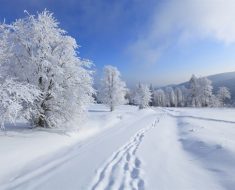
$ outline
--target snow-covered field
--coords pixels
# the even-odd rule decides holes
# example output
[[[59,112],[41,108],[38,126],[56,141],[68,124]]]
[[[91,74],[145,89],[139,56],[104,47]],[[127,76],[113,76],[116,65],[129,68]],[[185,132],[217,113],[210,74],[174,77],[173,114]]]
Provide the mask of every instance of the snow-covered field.
[[[54,189],[75,190],[127,190],[131,189],[148,190],[217,190],[222,189],[235,190],[235,109],[212,109],[204,108],[200,109],[186,108],[151,108],[139,111],[135,106],[121,106],[111,113],[103,105],[94,105],[90,107],[87,121],[84,121],[78,129],[75,124],[69,129],[29,129],[23,123],[19,123],[15,126],[8,126],[6,131],[0,131],[0,189],[18,189],[25,190],[30,189],[50,190]]]

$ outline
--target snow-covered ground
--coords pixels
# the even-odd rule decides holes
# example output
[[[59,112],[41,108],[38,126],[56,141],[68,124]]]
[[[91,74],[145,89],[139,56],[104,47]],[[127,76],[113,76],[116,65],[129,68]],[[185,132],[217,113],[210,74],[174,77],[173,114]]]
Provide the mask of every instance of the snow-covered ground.
[[[87,120],[80,124],[78,129],[75,122],[70,129],[30,129],[22,123],[18,123],[15,127],[9,125],[6,131],[0,131],[0,189],[19,189],[23,190],[32,189],[49,190],[53,189],[78,190],[127,190],[131,189],[148,190],[206,190],[210,189],[217,190],[222,189],[235,190],[235,109],[203,109],[181,108],[151,108],[139,111],[135,106],[121,106],[111,114],[103,105],[92,105],[89,111]]]

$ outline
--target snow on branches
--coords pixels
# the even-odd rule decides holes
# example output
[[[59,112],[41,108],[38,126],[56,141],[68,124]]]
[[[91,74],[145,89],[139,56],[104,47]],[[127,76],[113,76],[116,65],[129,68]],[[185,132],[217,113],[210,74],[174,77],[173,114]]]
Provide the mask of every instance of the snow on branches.
[[[6,79],[4,82],[0,83],[0,104],[1,106],[0,111],[0,116],[1,114],[0,120],[1,128],[4,129],[5,127],[4,128],[5,121],[8,121],[12,123],[15,123],[17,117],[22,116],[26,118],[29,118],[30,113],[31,109],[24,109],[27,107],[32,107],[36,99],[38,102],[40,98],[40,91],[34,86],[27,83],[20,83],[15,81],[11,79]]]
[[[170,87],[170,86],[160,89],[155,90],[154,93],[153,100],[153,104],[154,106],[171,107],[185,107],[183,106],[192,107],[219,107],[229,105],[229,100],[231,99],[231,95],[228,88],[226,87],[220,87],[218,90],[216,96],[213,91],[213,87],[212,83],[208,78],[204,77],[202,77],[198,78],[194,75],[193,74],[188,83],[185,83],[185,85],[179,85],[175,87]]]
[[[134,96],[134,100],[135,104],[136,104],[140,107],[138,108],[141,109],[148,107],[151,100],[152,96],[150,89],[148,85],[145,85],[140,83],[135,90]]]
[[[115,107],[115,106],[120,105],[126,103],[125,94],[126,96],[127,91],[125,82],[121,80],[120,75],[121,77],[120,73],[117,68],[109,65],[104,67],[103,75],[98,93],[98,100],[103,103],[109,106],[111,111],[113,111]]]
[[[219,101],[220,105],[220,106],[224,106],[226,101],[226,100],[230,100],[231,99],[231,95],[229,89],[226,87],[220,87],[217,93],[217,97]]]
[[[8,48],[7,60],[1,56],[0,76],[3,78],[3,83],[7,78],[14,79],[19,84],[27,84],[34,87],[40,91],[40,99],[34,95],[34,103],[29,106],[30,116],[28,119],[33,125],[41,127],[52,127],[59,126],[72,118],[74,114],[80,113],[84,112],[86,105],[93,101],[92,96],[94,92],[92,87],[93,81],[90,61],[80,59],[77,52],[78,46],[75,39],[71,37],[63,30],[59,28],[59,24],[52,14],[46,10],[36,15],[28,15],[24,18],[16,21],[11,24],[2,24],[0,28],[1,39],[0,48],[4,50]]]

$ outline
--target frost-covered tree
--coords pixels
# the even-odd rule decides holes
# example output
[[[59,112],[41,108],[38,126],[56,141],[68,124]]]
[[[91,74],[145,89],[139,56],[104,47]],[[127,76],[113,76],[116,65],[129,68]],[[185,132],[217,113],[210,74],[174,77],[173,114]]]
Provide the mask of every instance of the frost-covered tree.
[[[168,87],[164,89],[165,95],[165,99],[166,107],[170,107],[171,106],[170,99],[170,95],[172,87],[170,90]]]
[[[130,104],[128,105],[133,105],[134,104],[133,95],[133,90],[129,89],[127,89],[125,97],[126,101],[126,103]]]
[[[135,91],[135,96],[134,101],[135,99],[135,104],[139,106],[139,109],[141,109],[145,108],[149,106],[149,102],[151,101],[151,92],[148,85],[142,84],[140,82]]]
[[[188,98],[189,104],[190,105],[194,107],[203,107],[214,106],[213,103],[212,99],[214,99],[212,82],[208,79],[206,77],[198,78],[197,78],[193,75],[189,82],[189,94]]]
[[[15,123],[16,119],[20,116],[27,118],[29,118],[31,110],[25,108],[33,105],[35,101],[35,97],[40,98],[40,91],[34,86],[30,85],[27,83],[20,83],[10,79],[6,79],[5,81],[1,81],[0,86],[0,125],[2,129],[4,129],[4,125],[6,121],[13,123]]]
[[[166,101],[165,92],[161,89],[157,89],[159,90],[154,91],[154,105],[157,106],[165,107],[166,105]]]
[[[221,105],[221,103],[216,95],[213,94],[211,98],[210,108],[211,107],[220,107]]]
[[[220,87],[217,93],[217,97],[219,101],[221,106],[224,106],[226,101],[226,100],[230,100],[231,99],[231,95],[229,89],[226,87]]]
[[[168,87],[165,89],[166,99],[166,106],[171,107],[175,107],[177,105],[177,101],[174,91],[172,87]]]
[[[65,31],[59,28],[59,24],[53,16],[54,15],[46,10],[36,15],[28,15],[24,18],[18,20],[11,24],[7,25],[5,24],[0,27],[7,32],[7,43],[11,48],[9,60],[3,64],[2,64],[0,73],[4,79],[10,77],[21,83],[27,83],[39,89],[41,98],[40,100],[35,100],[34,104],[27,108],[31,110],[29,119],[33,125],[43,127],[50,127],[59,126],[71,119],[73,115],[78,113],[80,114],[85,111],[85,107],[92,101],[92,93],[94,92],[92,86],[92,73],[89,69],[91,65],[89,61],[80,59],[77,52],[78,46],[75,39],[67,35]]]
[[[212,82],[208,79],[205,77],[201,78],[199,78],[198,81],[198,85],[199,83],[198,88],[199,86],[198,92],[199,94],[200,106],[204,107],[213,106],[212,101],[213,94],[212,90],[213,90]]]
[[[151,84],[149,88],[150,90],[151,95],[151,99],[149,103],[150,106],[153,106],[154,102],[154,88],[152,84]]]
[[[134,101],[135,95],[135,90],[131,89],[128,89],[126,95],[126,97],[125,97],[128,101],[129,105],[135,105],[135,99]]]
[[[31,107],[35,100],[39,100],[40,95],[40,91],[36,87],[31,85],[27,83],[20,83],[12,79],[10,75],[6,75],[7,69],[6,65],[10,63],[9,62],[13,54],[11,53],[12,48],[12,44],[8,41],[8,37],[10,30],[6,24],[1,24],[0,27],[0,125],[1,129],[4,129],[5,122],[9,122],[14,123],[19,116],[23,116],[28,119],[29,115],[29,109],[24,109],[30,105]],[[7,77],[1,77],[4,73]]]
[[[180,87],[181,91],[182,91],[183,99],[183,106],[189,106],[191,105],[187,103],[189,103],[188,100],[189,94],[189,90],[190,89],[186,88],[184,85]]]
[[[177,107],[180,107],[184,106],[183,94],[180,88],[176,88],[175,90],[175,94],[177,105]]]
[[[11,45],[8,40],[8,35],[10,31],[10,30],[5,23],[4,23],[0,25],[0,66],[2,71],[3,69],[4,63],[6,63],[12,55],[11,52]]]
[[[188,98],[188,102],[187,104],[193,107],[197,107],[200,106],[199,94],[198,89],[199,91],[199,86],[197,77],[194,75],[193,74],[189,82],[189,89]]]
[[[125,96],[127,91],[125,82],[120,79],[121,75],[118,69],[115,67],[109,65],[104,67],[103,75],[98,93],[98,97],[99,101],[109,106],[111,111],[113,111],[116,105],[117,106],[126,103],[126,101]]]

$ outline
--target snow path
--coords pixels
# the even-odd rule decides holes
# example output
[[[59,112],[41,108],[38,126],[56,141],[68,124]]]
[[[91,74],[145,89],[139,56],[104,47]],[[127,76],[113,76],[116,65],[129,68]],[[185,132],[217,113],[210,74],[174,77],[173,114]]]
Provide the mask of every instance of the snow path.
[[[178,118],[172,117],[165,113],[159,121],[158,126],[151,131],[151,133],[147,133],[143,142],[140,146],[137,155],[141,156],[141,158],[144,168],[146,180],[145,187],[146,190],[156,190],[154,189],[167,190],[209,190],[207,189],[219,190],[223,189],[220,184],[216,181],[212,175],[196,161],[193,160],[194,157],[189,154],[183,148],[182,144],[180,140],[181,138],[178,132]]]
[[[138,189],[143,190],[145,184],[144,180],[141,176],[141,161],[136,154],[137,151],[146,133],[151,129],[156,127],[159,119],[154,121],[151,126],[148,126],[140,130],[131,138],[129,142],[128,142],[116,152],[113,155],[107,162],[99,171],[94,184],[91,188],[93,190],[102,190],[117,189],[121,190],[130,189]],[[122,179],[116,179],[120,177]]]
[[[40,163],[35,167],[28,166],[25,170],[17,175],[8,182],[3,185],[0,185],[0,189],[21,189],[25,190],[38,189],[49,189],[47,190],[56,189],[87,189],[93,178],[96,172],[109,156],[125,143],[139,130],[151,125],[156,120],[156,112],[152,110],[144,110],[142,111],[138,111],[131,116],[123,119],[113,127],[110,128],[84,142],[78,143],[70,148],[62,154],[59,153],[45,162]]]
[[[216,114],[211,110],[199,109],[175,109],[157,108],[142,110],[130,111],[130,107],[124,107],[113,113],[103,111],[99,111],[100,107],[96,107],[98,109],[91,113],[97,120],[93,119],[91,123],[95,126],[99,123],[106,126],[104,130],[97,134],[83,141],[78,142],[42,159],[40,158],[33,163],[29,163],[23,170],[16,170],[15,174],[5,183],[0,184],[0,190],[43,190],[50,190],[54,189],[69,190],[170,190],[206,190],[210,189],[217,190],[234,190],[235,184],[235,125],[232,117],[224,117],[219,110],[215,110]],[[224,111],[231,113],[233,110]]]
[[[177,134],[181,143],[182,148],[181,149],[191,157],[191,162],[198,166],[198,168],[204,169],[206,173],[210,175],[213,181],[205,183],[208,184],[217,184],[223,187],[222,189],[230,190],[234,190],[235,184],[235,127],[235,123],[230,121],[235,119],[232,117],[225,120],[221,121],[221,118],[227,118],[223,116],[226,115],[227,110],[219,110],[221,111],[210,109],[201,109],[201,113],[198,113],[198,109],[184,109],[176,111],[174,110],[165,109],[168,115],[176,119],[177,125]],[[213,119],[201,119],[202,115],[204,117],[212,114]],[[184,110],[186,110],[192,115],[197,115],[194,117],[188,117]],[[215,114],[214,112],[220,112],[219,114]],[[177,113],[177,116],[174,115]]]
[[[173,117],[180,118],[188,118],[202,120],[208,121],[212,121],[224,123],[235,124],[235,121],[224,120],[220,119],[209,118],[196,116],[188,115],[178,115],[181,113],[178,111],[164,108],[158,108],[165,112],[169,115]]]

